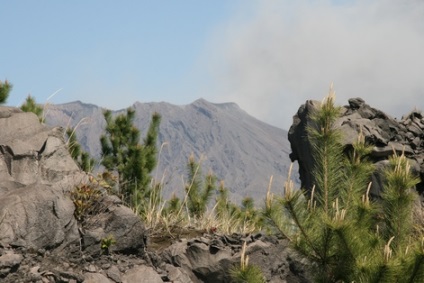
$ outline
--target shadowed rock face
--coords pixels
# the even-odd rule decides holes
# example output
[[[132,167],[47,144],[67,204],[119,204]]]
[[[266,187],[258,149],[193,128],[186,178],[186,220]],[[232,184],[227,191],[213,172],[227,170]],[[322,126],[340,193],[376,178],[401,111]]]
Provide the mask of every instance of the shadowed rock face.
[[[424,135],[424,118],[420,111],[414,111],[405,116],[399,121],[379,110],[371,107],[361,98],[353,98],[349,100],[349,105],[343,107],[341,116],[334,125],[342,131],[343,139],[343,144],[346,150],[351,149],[361,130],[367,143],[374,146],[370,158],[377,168],[376,172],[372,177],[373,182],[371,192],[374,195],[379,195],[382,188],[382,182],[381,171],[387,163],[389,158],[395,150],[399,154],[404,152],[410,161],[413,170],[423,181],[424,173],[424,145],[423,141]],[[315,182],[311,173],[314,166],[314,161],[311,155],[311,149],[306,128],[311,122],[309,116],[318,107],[320,102],[309,100],[299,108],[298,112],[293,118],[293,123],[289,131],[288,136],[292,150],[290,157],[292,161],[298,161],[299,165],[299,171],[302,187],[309,191]],[[421,194],[424,189],[424,183],[417,184],[417,189]]]

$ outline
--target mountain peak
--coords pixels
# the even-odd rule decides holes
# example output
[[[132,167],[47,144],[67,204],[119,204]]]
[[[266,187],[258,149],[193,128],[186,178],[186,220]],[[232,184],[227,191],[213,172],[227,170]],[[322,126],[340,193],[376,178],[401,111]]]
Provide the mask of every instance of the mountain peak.
[[[186,165],[188,157],[193,153],[197,159],[202,161],[203,172],[213,171],[219,180],[223,180],[233,193],[232,199],[239,200],[248,195],[258,199],[268,185],[270,175],[274,175],[274,186],[282,186],[290,164],[289,156],[290,146],[286,138],[287,132],[269,125],[254,118],[240,108],[234,103],[212,103],[204,99],[200,98],[190,104],[181,106],[163,102],[157,103],[144,103],[136,102],[133,106],[137,108],[135,121],[142,133],[146,132],[153,112],[159,112],[162,117],[158,142],[159,145],[166,145],[161,152],[157,170],[154,176],[163,176],[167,184],[164,193],[169,196],[173,191],[177,193],[184,193],[184,187],[180,184],[186,173]],[[75,103],[73,107],[51,106],[53,111],[49,111],[47,119],[48,123],[52,125],[76,126],[79,121],[84,120],[77,126],[77,136],[83,148],[96,158],[100,157],[100,147],[99,138],[104,128],[105,124],[102,112],[100,108],[93,111],[84,104],[80,104],[80,110]]]

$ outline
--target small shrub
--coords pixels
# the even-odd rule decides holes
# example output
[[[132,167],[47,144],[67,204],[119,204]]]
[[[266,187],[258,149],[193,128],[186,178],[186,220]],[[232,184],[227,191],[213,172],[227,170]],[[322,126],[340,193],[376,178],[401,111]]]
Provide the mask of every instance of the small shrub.
[[[6,103],[7,99],[12,88],[12,84],[10,84],[6,79],[4,82],[0,81],[0,104]]]
[[[216,177],[211,173],[205,176],[204,182],[202,179],[202,174],[200,168],[200,163],[196,162],[193,154],[189,157],[188,168],[188,182],[185,189],[187,198],[186,199],[186,203],[190,216],[198,219],[202,217],[205,213],[212,196],[212,195],[216,190]]]
[[[117,176],[117,185],[120,195],[125,203],[134,208],[138,204],[145,201],[149,196],[151,188],[151,173],[157,165],[157,140],[161,116],[157,113],[152,114],[152,120],[142,143],[140,143],[140,132],[134,123],[136,117],[136,113],[134,109],[128,108],[126,113],[113,117],[112,111],[108,110],[103,112],[106,123],[105,133],[100,137],[101,151],[101,163],[107,171],[111,172]]]
[[[44,121],[43,112],[43,108],[37,104],[35,99],[33,96],[29,95],[28,95],[25,101],[25,103],[21,105],[20,109],[25,112],[31,112],[35,114],[36,114],[39,119],[39,120],[42,124]]]
[[[117,243],[113,235],[108,235],[108,236],[102,239],[101,242],[101,249],[103,254],[109,254],[111,246]]]
[[[232,281],[230,282],[239,283],[265,283],[266,281],[263,274],[261,270],[258,266],[253,265],[249,265],[249,258],[246,254],[246,242],[244,242],[242,249],[240,262],[240,266],[235,266],[230,270],[230,274]]]
[[[96,185],[92,183],[84,184],[75,187],[71,194],[71,198],[75,206],[75,210],[74,214],[77,220],[83,222],[89,215],[93,215],[98,210],[99,206],[99,198],[101,197],[101,193]]]
[[[95,160],[86,152],[81,149],[81,146],[77,140],[77,138],[75,132],[75,128],[67,128],[66,131],[66,135],[68,136],[67,147],[68,145],[68,150],[70,153],[72,157],[83,171],[87,172],[91,172],[94,168]]]

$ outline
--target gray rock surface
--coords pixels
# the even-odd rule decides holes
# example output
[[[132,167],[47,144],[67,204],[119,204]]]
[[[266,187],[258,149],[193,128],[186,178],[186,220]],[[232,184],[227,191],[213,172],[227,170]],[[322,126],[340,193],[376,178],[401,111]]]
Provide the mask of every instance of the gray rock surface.
[[[84,223],[82,231],[82,246],[87,253],[94,254],[100,253],[99,244],[103,238],[112,237],[116,242],[108,251],[113,252],[130,253],[137,254],[144,249],[146,240],[145,239],[145,229],[140,217],[136,216],[132,210],[126,206],[111,204],[108,196],[99,201],[106,206],[99,208],[99,213],[91,217]]]
[[[81,172],[67,151],[60,128],[51,128],[40,124],[38,118],[32,113],[23,113],[19,109],[7,107],[0,107],[1,118],[0,123],[0,244],[4,246],[8,245],[30,247],[37,249],[54,247],[79,238],[76,220],[73,218],[74,206],[67,193],[86,178]]]
[[[67,195],[59,188],[39,183],[29,185],[0,194],[0,227],[0,242],[3,247],[8,245],[30,247],[35,249],[50,248],[56,247],[62,244],[79,239],[79,234],[76,220],[74,218],[74,204]]]
[[[152,267],[146,266],[137,266],[127,271],[122,277],[122,283],[163,283],[163,281],[159,275]]]

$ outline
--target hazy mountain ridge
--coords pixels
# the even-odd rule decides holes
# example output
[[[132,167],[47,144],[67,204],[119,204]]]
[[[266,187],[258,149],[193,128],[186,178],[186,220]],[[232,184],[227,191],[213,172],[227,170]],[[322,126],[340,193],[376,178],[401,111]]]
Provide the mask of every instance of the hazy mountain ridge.
[[[204,174],[211,169],[219,180],[224,180],[226,185],[234,195],[233,200],[239,200],[244,196],[249,195],[258,200],[263,198],[266,192],[270,176],[274,176],[273,190],[281,189],[287,174],[290,163],[289,154],[291,150],[286,131],[260,121],[249,115],[234,103],[228,103],[214,104],[200,98],[191,104],[179,106],[163,102],[155,103],[143,103],[137,102],[132,105],[136,111],[135,123],[141,129],[143,137],[149,125],[152,113],[157,112],[161,114],[162,118],[159,136],[159,146],[162,146],[158,168],[154,175],[156,179],[162,179],[166,182],[165,191],[166,196],[175,191],[178,195],[183,193],[187,160],[191,153],[202,160],[202,169]],[[103,132],[105,125],[102,113],[103,109],[95,105],[87,104],[78,101],[59,105],[50,105],[46,115],[47,123],[51,125],[74,126],[78,124],[77,135],[84,149],[90,152],[95,158],[100,158],[100,150],[99,137]],[[113,113],[122,113],[126,110],[120,110]]]

